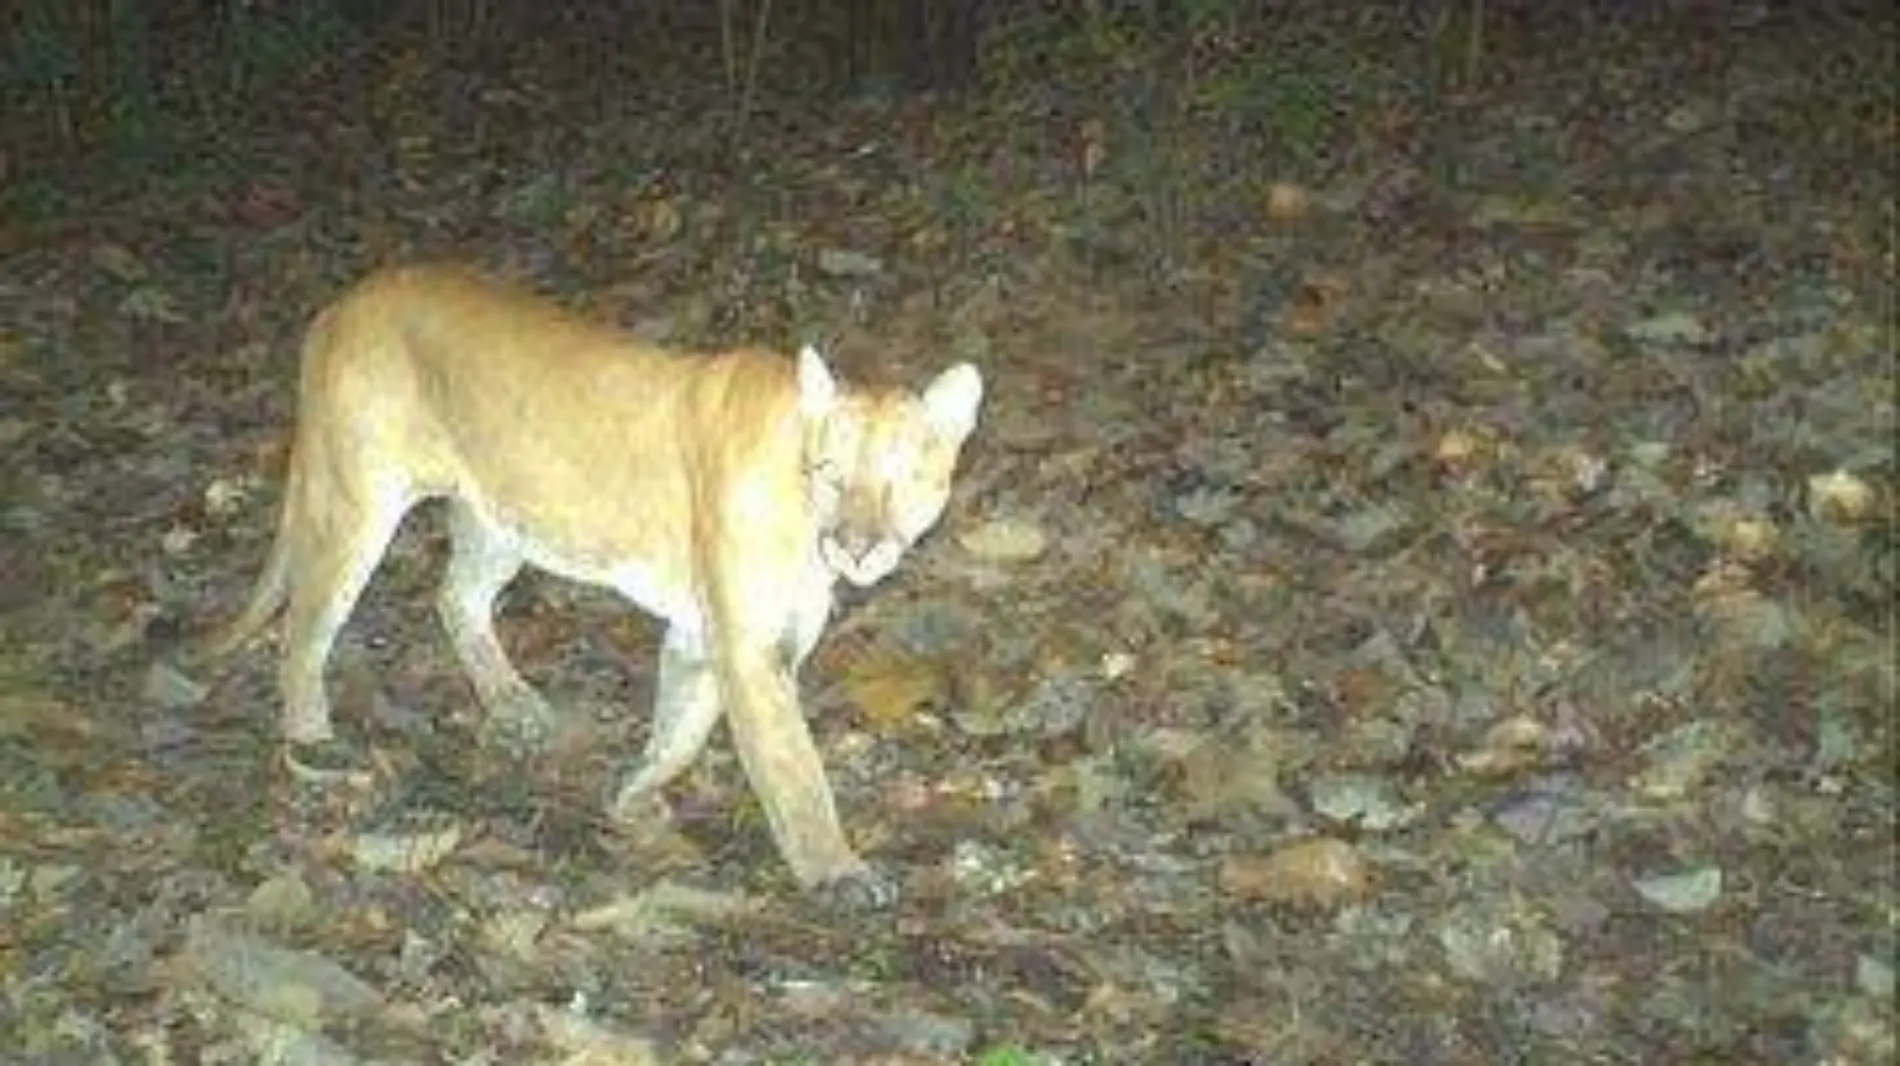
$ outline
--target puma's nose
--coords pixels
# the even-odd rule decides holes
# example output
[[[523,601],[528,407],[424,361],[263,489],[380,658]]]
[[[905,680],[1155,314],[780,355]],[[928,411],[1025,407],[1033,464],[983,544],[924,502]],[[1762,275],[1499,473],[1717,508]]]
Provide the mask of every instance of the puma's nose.
[[[825,539],[821,549],[826,563],[835,573],[858,586],[868,586],[880,580],[894,569],[901,550],[898,545],[885,538],[854,536],[839,534]]]
[[[875,548],[878,542],[876,538],[842,530],[835,538],[835,543],[841,552],[854,562],[862,562]]]

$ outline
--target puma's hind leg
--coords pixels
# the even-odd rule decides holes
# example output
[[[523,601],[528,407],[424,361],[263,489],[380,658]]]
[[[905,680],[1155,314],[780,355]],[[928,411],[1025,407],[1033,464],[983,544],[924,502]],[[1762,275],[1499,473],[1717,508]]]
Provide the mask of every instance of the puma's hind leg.
[[[524,559],[506,533],[487,522],[464,500],[452,499],[448,508],[453,549],[437,601],[437,613],[491,726],[502,731],[509,739],[531,745],[543,743],[554,729],[556,716],[543,697],[519,674],[501,645],[492,623],[496,597],[521,569]]]
[[[347,470],[323,477],[307,476],[292,478],[293,496],[284,504],[304,520],[286,522],[282,535],[291,539],[285,546],[289,585],[283,625],[283,658],[279,675],[282,698],[282,729],[285,739],[296,744],[318,744],[335,738],[324,678],[325,668],[336,638],[380,560],[410,503],[400,486],[375,486],[372,478],[349,478]]]
[[[716,675],[697,638],[676,623],[668,628],[660,650],[651,731],[643,756],[625,773],[610,810],[616,821],[630,821],[641,815],[645,801],[684,772],[704,749],[722,712]]]

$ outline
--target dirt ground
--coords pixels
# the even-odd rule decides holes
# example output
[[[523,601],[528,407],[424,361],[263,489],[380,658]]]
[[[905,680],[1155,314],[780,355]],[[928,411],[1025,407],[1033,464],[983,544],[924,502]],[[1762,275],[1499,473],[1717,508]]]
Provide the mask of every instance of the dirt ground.
[[[1529,16],[1447,3],[1437,23],[1402,6],[1292,5],[1274,19],[1212,21],[1189,36],[1011,21],[985,39],[982,86],[958,97],[815,89],[771,33],[753,92],[721,69],[716,26],[665,49],[630,16],[436,38],[403,33],[313,58],[292,85],[228,114],[197,114],[137,143],[0,159],[0,1045],[14,1063],[900,1064],[1879,1063],[1895,1061],[1895,25],[1825,5],[1641,6]],[[957,358],[983,366],[989,397],[943,524],[884,586],[847,595],[801,686],[852,839],[901,885],[889,911],[823,908],[790,882],[724,736],[670,796],[672,820],[629,834],[602,817],[613,777],[644,741],[657,628],[604,593],[530,575],[510,589],[501,632],[524,671],[583,726],[546,752],[519,757],[480,742],[474,705],[430,610],[443,529],[428,510],[411,520],[342,638],[330,669],[341,728],[377,760],[368,785],[313,787],[283,770],[268,641],[215,670],[183,666],[174,649],[236,611],[273,532],[300,330],[316,308],[374,265],[445,256],[483,265],[672,345],[824,343],[848,377],[914,383]]]

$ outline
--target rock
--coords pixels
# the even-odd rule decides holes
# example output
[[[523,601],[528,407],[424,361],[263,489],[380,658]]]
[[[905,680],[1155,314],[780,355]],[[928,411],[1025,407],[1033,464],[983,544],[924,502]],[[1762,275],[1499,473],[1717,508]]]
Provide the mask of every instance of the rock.
[[[1040,527],[1031,522],[1009,519],[994,519],[957,537],[959,545],[980,559],[997,562],[1016,562],[1032,560],[1043,554],[1047,546],[1047,537]]]
[[[1698,913],[1711,907],[1720,896],[1723,883],[1723,873],[1720,867],[1708,866],[1687,871],[1638,879],[1632,885],[1646,901],[1664,911],[1674,914]]]

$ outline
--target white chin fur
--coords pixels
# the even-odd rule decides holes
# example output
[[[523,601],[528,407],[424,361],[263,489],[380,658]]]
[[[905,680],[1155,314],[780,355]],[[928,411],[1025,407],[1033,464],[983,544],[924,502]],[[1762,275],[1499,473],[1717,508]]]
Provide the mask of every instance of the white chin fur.
[[[903,548],[892,540],[882,540],[860,558],[855,558],[841,547],[835,539],[827,537],[821,541],[820,552],[824,563],[837,575],[858,587],[870,587],[890,574],[896,568]]]

